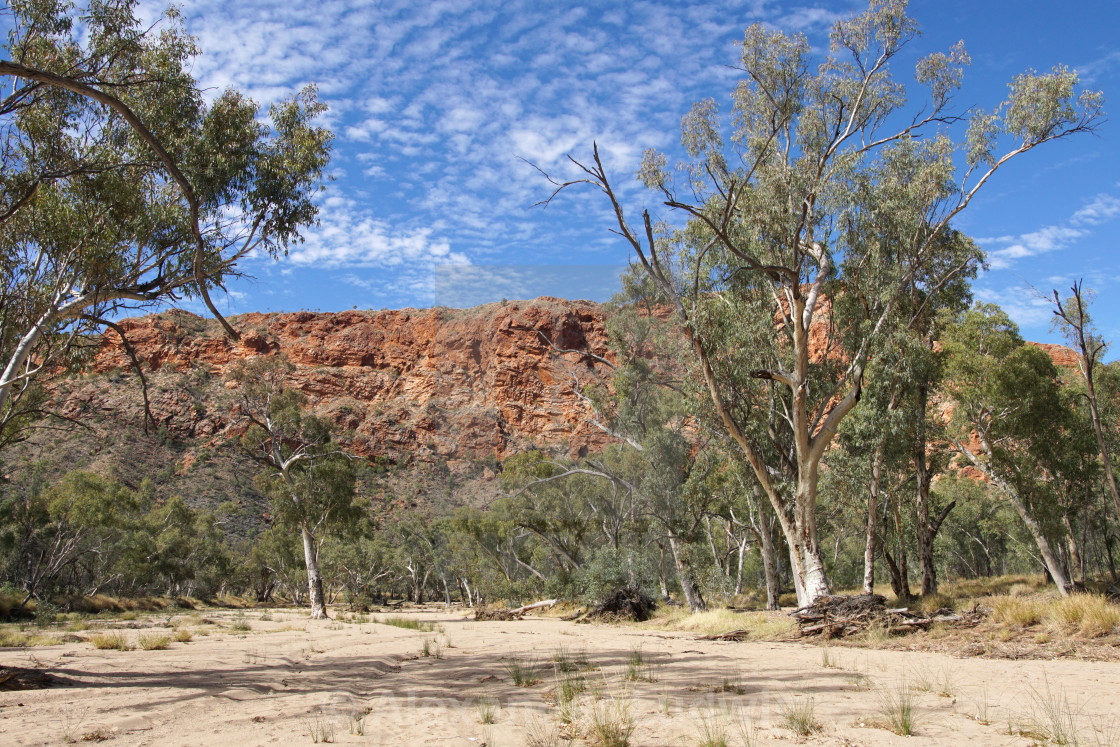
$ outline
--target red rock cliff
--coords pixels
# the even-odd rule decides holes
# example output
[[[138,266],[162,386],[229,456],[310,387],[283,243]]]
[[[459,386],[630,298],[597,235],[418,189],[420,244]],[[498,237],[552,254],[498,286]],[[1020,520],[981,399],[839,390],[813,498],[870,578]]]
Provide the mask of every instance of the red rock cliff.
[[[573,455],[603,445],[605,434],[589,425],[589,413],[573,392],[607,367],[577,353],[557,354],[544,339],[563,349],[608,355],[603,309],[596,303],[543,298],[528,302],[493,304],[467,310],[432,309],[371,312],[246,314],[232,319],[243,338],[237,344],[224,337],[214,322],[180,311],[122,321],[144,370],[224,379],[229,365],[252,356],[284,354],[296,368],[292,381],[308,396],[314,409],[330,416],[352,433],[352,446],[361,453],[398,459],[410,455],[432,458],[503,458],[529,445],[564,447]],[[153,387],[152,405],[156,419],[170,429],[191,436],[219,436],[236,425],[230,411],[236,400],[230,395],[220,402],[210,393],[193,400],[182,386]],[[119,339],[107,335],[95,364],[96,371],[128,370],[131,364]]]

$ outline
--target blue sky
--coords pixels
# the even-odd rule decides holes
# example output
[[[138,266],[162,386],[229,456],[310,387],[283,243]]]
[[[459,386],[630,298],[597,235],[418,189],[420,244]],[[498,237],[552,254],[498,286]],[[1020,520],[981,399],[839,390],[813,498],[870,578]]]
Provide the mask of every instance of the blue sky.
[[[631,177],[644,148],[678,149],[680,117],[694,100],[709,96],[725,103],[736,78],[736,42],[755,20],[804,33],[820,48],[833,21],[864,6],[856,2],[781,2],[762,0],[606,2],[590,3],[466,1],[350,3],[330,1],[294,6],[287,0],[188,0],[183,9],[188,30],[198,37],[204,53],[194,64],[200,82],[216,91],[232,85],[267,104],[313,81],[330,108],[326,121],[336,134],[331,183],[322,198],[321,224],[281,262],[253,260],[244,267],[255,279],[236,282],[225,305],[229,311],[456,306],[546,294],[604,301],[627,258],[626,247],[609,231],[611,215],[592,190],[573,193],[546,209],[532,206],[549,193],[548,184],[521,158],[562,173],[565,153],[586,156],[596,140],[634,215],[644,207],[668,215]],[[974,284],[978,298],[1004,305],[1032,340],[1051,339],[1048,307],[1032,292],[1066,288],[1078,276],[1098,292],[1094,312],[1105,335],[1120,339],[1120,150],[1115,123],[1106,122],[1097,133],[1035,150],[1001,172],[956,223],[990,252],[991,268]],[[1114,0],[997,3],[972,0],[913,0],[910,11],[924,29],[914,54],[943,50],[962,38],[973,59],[957,104],[991,108],[1003,98],[1011,77],[1030,68],[1046,70],[1061,62],[1079,70],[1085,83],[1110,95],[1120,79],[1120,9]],[[913,78],[901,60],[893,70],[901,81]]]

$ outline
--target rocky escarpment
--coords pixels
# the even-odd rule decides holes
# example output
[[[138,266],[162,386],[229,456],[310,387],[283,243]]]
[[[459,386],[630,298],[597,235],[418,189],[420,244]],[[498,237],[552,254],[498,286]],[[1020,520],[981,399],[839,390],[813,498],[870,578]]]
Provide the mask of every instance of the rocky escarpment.
[[[575,392],[607,367],[582,352],[608,356],[603,308],[595,303],[542,298],[533,301],[492,304],[467,310],[432,309],[371,312],[246,314],[231,320],[243,336],[238,343],[226,338],[214,322],[180,311],[122,321],[144,371],[157,372],[161,381],[151,396],[154,419],[177,437],[220,439],[237,426],[235,384],[230,380],[231,366],[253,356],[283,356],[295,366],[290,382],[307,396],[312,408],[338,422],[352,448],[364,455],[403,459],[501,459],[530,445],[579,454],[603,444],[604,434],[589,423],[589,413]],[[107,336],[92,368],[99,374],[127,375],[132,364],[118,338]],[[134,392],[100,398],[99,407],[121,409],[120,418],[135,419],[143,413]],[[90,381],[78,403],[93,402],[98,381]]]

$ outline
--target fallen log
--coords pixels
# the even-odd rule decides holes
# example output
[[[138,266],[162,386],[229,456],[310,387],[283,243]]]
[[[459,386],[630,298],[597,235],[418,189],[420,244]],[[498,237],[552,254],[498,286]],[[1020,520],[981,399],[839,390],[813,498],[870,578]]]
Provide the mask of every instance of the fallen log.
[[[530,604],[514,609],[508,611],[512,614],[522,614],[529,610],[545,607],[550,608],[550,609],[558,603],[559,599],[551,599]]]
[[[489,610],[477,609],[475,613],[474,619],[480,621],[511,621],[521,619],[527,611],[544,607],[552,608],[559,600],[557,599],[552,599],[533,603],[512,609],[499,609]]]

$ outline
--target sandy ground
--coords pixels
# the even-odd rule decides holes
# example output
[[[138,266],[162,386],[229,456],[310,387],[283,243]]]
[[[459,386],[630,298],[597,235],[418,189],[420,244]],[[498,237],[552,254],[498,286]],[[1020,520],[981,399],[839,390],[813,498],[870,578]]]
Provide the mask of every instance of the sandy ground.
[[[50,689],[0,692],[0,745],[23,745],[105,740],[128,745],[222,745],[311,744],[313,732],[338,744],[486,746],[532,744],[531,735],[560,732],[552,660],[561,649],[570,660],[585,659],[586,692],[580,697],[578,721],[555,744],[591,744],[585,733],[595,710],[627,709],[636,724],[631,745],[695,744],[706,733],[726,732],[729,744],[742,744],[746,736],[758,744],[1032,744],[1048,724],[1044,705],[1061,704],[1086,744],[1120,743],[1120,663],[959,659],[938,654],[831,647],[827,650],[797,643],[744,643],[703,641],[697,635],[531,618],[516,622],[475,622],[457,614],[405,613],[441,624],[444,633],[421,632],[375,623],[312,622],[292,611],[257,612],[245,616],[250,632],[232,630],[232,613],[206,614],[222,626],[198,625],[213,632],[163,650],[101,651],[86,641],[35,649],[0,649],[0,666],[39,667],[63,682]],[[914,737],[899,737],[884,727],[883,701],[907,689],[914,694]],[[542,664],[542,682],[530,687],[514,687],[502,661],[513,658]],[[809,703],[820,732],[801,738],[784,725],[784,715]],[[647,664],[638,670],[643,680],[627,680],[628,662],[638,649]],[[479,699],[495,703],[494,724],[480,724]],[[440,657],[419,655],[426,639],[431,653]],[[1009,734],[1009,726],[1035,734]]]

